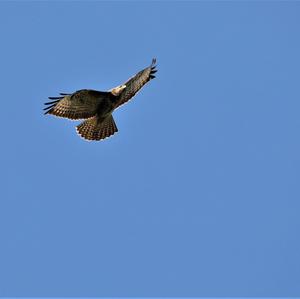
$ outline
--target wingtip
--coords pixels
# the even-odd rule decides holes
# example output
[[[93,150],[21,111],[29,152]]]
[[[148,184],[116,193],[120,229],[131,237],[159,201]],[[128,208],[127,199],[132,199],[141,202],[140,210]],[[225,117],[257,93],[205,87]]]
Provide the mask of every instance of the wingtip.
[[[62,96],[60,97],[48,97],[48,99],[53,100],[59,100],[65,98]]]
[[[156,65],[157,67],[156,62],[156,58],[153,58],[152,61],[150,75],[150,79],[154,79],[156,77],[153,75],[157,72]]]
[[[56,100],[52,101],[44,103],[44,105],[51,105],[55,104],[59,102],[59,100]]]

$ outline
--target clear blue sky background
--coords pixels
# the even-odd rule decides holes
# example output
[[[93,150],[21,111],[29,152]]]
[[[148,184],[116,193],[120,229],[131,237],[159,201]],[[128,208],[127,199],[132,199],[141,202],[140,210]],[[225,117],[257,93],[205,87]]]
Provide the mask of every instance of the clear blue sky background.
[[[287,1],[223,2],[24,2],[0,2],[1,149],[0,232],[0,296],[295,296],[300,296],[300,216],[299,158],[300,154],[300,2]],[[154,56],[158,58],[158,76],[140,92],[135,99],[114,113],[119,133],[103,142],[87,143],[78,137],[74,128],[77,123],[42,114],[43,103],[51,96],[84,88],[106,90],[119,84],[149,64]]]

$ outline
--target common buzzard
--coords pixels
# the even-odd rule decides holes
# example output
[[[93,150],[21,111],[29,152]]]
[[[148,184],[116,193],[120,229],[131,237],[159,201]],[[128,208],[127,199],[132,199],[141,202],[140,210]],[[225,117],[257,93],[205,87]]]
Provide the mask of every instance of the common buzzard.
[[[157,70],[155,69],[156,59],[153,59],[151,65],[139,72],[124,83],[106,92],[86,89],[79,90],[71,94],[61,93],[59,97],[49,97],[52,101],[46,103],[45,114],[51,114],[60,117],[67,118],[73,120],[86,119],[76,127],[78,134],[86,140],[102,140],[114,134],[118,130],[113,118],[112,113],[118,107],[127,102],[148,82],[155,77],[154,74]]]

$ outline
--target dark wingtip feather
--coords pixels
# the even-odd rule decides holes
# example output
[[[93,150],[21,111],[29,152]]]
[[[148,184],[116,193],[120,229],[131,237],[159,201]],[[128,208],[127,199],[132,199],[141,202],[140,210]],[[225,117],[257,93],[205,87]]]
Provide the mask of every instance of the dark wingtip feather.
[[[43,108],[43,110],[51,109],[52,108],[56,106],[56,104],[52,104],[54,105],[51,105],[47,107]]]
[[[55,100],[48,102],[44,103],[44,105],[49,105],[43,109],[46,112],[43,114],[47,114],[50,113],[57,104],[63,97],[58,97],[60,98],[56,97],[58,98],[49,97],[49,99],[55,99]]]
[[[64,96],[71,95],[69,93],[59,93],[59,94]]]
[[[44,103],[44,105],[51,105],[56,103],[60,101],[58,100],[53,101]]]
[[[51,106],[50,108],[46,108],[49,110],[43,109],[47,111],[44,112],[44,115],[49,114],[53,109]]]
[[[152,75],[157,72],[156,65],[156,58],[153,58],[151,66],[150,79],[151,79],[155,78],[156,77]]]
[[[48,99],[55,100],[59,100],[65,98],[63,97],[48,97]]]
[[[150,79],[154,79],[155,77],[154,75],[157,71],[155,63],[156,63],[156,59],[154,58],[152,62],[151,68],[150,75],[149,74]]]

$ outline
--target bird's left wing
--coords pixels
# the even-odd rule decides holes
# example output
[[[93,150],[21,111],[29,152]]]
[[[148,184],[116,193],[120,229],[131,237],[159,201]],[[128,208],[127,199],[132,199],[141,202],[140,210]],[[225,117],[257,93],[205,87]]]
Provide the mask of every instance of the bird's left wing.
[[[103,98],[109,95],[109,93],[92,90],[83,89],[76,92],[72,94],[61,94],[61,97],[48,97],[53,101],[46,103],[45,114],[49,114],[74,120],[79,119],[84,119],[89,118],[95,115],[99,104]]]
[[[146,83],[155,77],[154,73],[158,71],[155,69],[156,65],[156,59],[153,59],[151,65],[138,73],[125,82],[126,87],[121,93],[116,104],[116,108],[120,106],[130,100]]]

